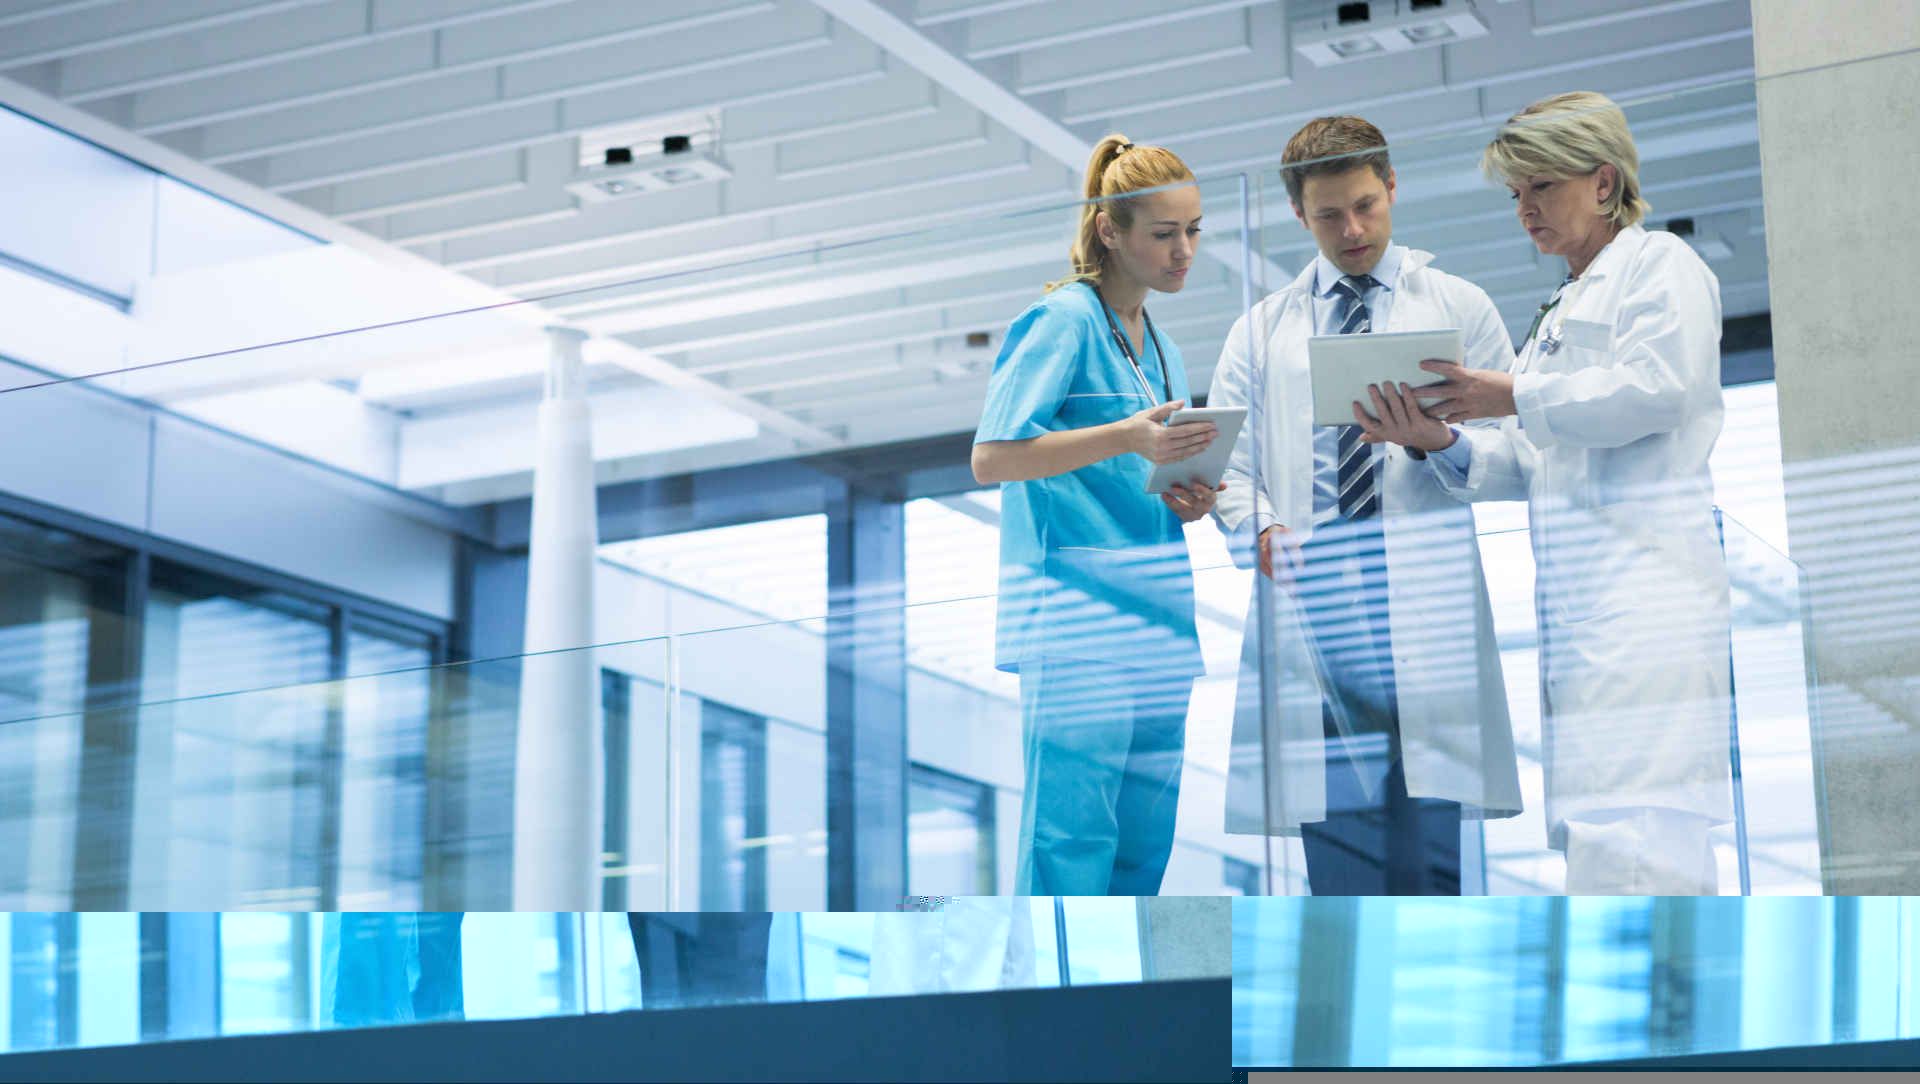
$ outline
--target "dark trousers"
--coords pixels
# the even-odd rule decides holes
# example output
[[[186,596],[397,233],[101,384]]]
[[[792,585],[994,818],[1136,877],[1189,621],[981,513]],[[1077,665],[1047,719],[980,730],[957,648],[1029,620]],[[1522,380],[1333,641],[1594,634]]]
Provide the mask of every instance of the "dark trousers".
[[[1461,810],[1457,802],[1408,796],[1400,754],[1397,688],[1387,612],[1387,568],[1379,518],[1354,521],[1337,520],[1318,528],[1302,550],[1303,565],[1296,582],[1308,630],[1332,680],[1323,709],[1326,761],[1327,820],[1303,825],[1302,833],[1310,888],[1314,895],[1459,895]],[[1347,720],[1349,734],[1341,733],[1335,707]]]
[[[647,913],[629,912],[628,921],[641,976],[643,1005],[648,1008],[759,1002],[766,1001],[767,952],[772,915],[762,912]]]

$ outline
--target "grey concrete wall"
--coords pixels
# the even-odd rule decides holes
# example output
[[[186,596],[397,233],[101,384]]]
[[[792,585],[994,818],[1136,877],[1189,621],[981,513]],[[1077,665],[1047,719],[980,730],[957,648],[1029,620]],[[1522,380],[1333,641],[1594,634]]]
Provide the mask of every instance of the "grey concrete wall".
[[[1920,291],[1920,216],[1913,212],[1912,191],[1920,170],[1920,7],[1907,0],[1752,0],[1764,194],[1791,555],[1804,566],[1812,620],[1809,632],[1820,726],[1815,742],[1823,795],[1822,860],[1827,891],[1848,894],[1920,892],[1920,543],[1920,351],[1911,314]]]
[[[1139,897],[1136,902],[1142,946],[1143,978],[1149,980],[1219,978],[1231,975],[1232,958],[1232,897]]]

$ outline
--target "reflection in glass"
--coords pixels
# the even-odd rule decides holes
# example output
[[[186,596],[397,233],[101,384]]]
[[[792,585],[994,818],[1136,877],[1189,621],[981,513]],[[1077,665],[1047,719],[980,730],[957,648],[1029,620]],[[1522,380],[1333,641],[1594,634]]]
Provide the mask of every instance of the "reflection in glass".
[[[909,854],[908,888],[917,895],[992,895],[995,891],[995,809],[991,787],[917,764],[909,766],[908,850]]]
[[[579,1013],[1066,985],[1058,966],[1065,953],[1072,984],[1138,982],[1143,978],[1144,930],[1132,900],[977,897],[919,897],[912,909],[886,913],[650,912],[570,914],[505,912],[145,913],[0,912],[0,1052],[449,1020],[517,1019]]]
[[[1246,900],[1234,902],[1234,1058],[1240,1066],[1536,1065],[1908,1037],[1916,1031],[1900,1012],[1920,975],[1901,937],[1920,905],[1908,898],[1712,898],[1668,897],[1428,901],[1395,898]]]
[[[221,698],[215,695],[237,689],[269,689],[332,679],[331,633],[326,608],[271,592],[256,590],[157,565],[144,625],[143,682],[135,797],[133,884],[139,904],[164,900],[168,909],[210,909],[238,904],[295,908],[319,906],[322,898],[324,810],[327,806],[328,752],[337,721],[323,698],[293,690],[284,695]]]

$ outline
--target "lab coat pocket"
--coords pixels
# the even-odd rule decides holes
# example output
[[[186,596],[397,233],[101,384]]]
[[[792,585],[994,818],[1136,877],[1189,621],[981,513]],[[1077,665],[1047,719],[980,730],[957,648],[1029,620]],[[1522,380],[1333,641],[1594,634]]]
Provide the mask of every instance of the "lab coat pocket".
[[[1560,345],[1550,353],[1541,348],[1536,350],[1534,367],[1543,372],[1573,372],[1587,367],[1612,365],[1610,325],[1594,321],[1567,319],[1555,329]]]

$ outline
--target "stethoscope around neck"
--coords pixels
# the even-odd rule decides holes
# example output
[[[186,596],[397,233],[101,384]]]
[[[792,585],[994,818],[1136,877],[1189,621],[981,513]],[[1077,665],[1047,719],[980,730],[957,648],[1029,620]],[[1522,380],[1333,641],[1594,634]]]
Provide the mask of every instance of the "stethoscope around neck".
[[[1148,337],[1152,342],[1160,365],[1164,396],[1154,401],[1152,389],[1142,366],[1118,322],[1116,316],[1095,284],[1087,283],[1096,295],[1117,346],[1133,370],[1150,403],[1172,402],[1166,355],[1148,314],[1143,307],[1142,314],[1144,325]]]
[[[1577,278],[1570,276],[1552,298],[1540,308],[1528,337],[1532,341],[1534,352],[1539,355],[1550,356],[1558,351],[1564,341],[1564,326],[1568,312],[1588,281],[1585,276]],[[1550,324],[1546,318],[1557,310],[1556,318]]]

